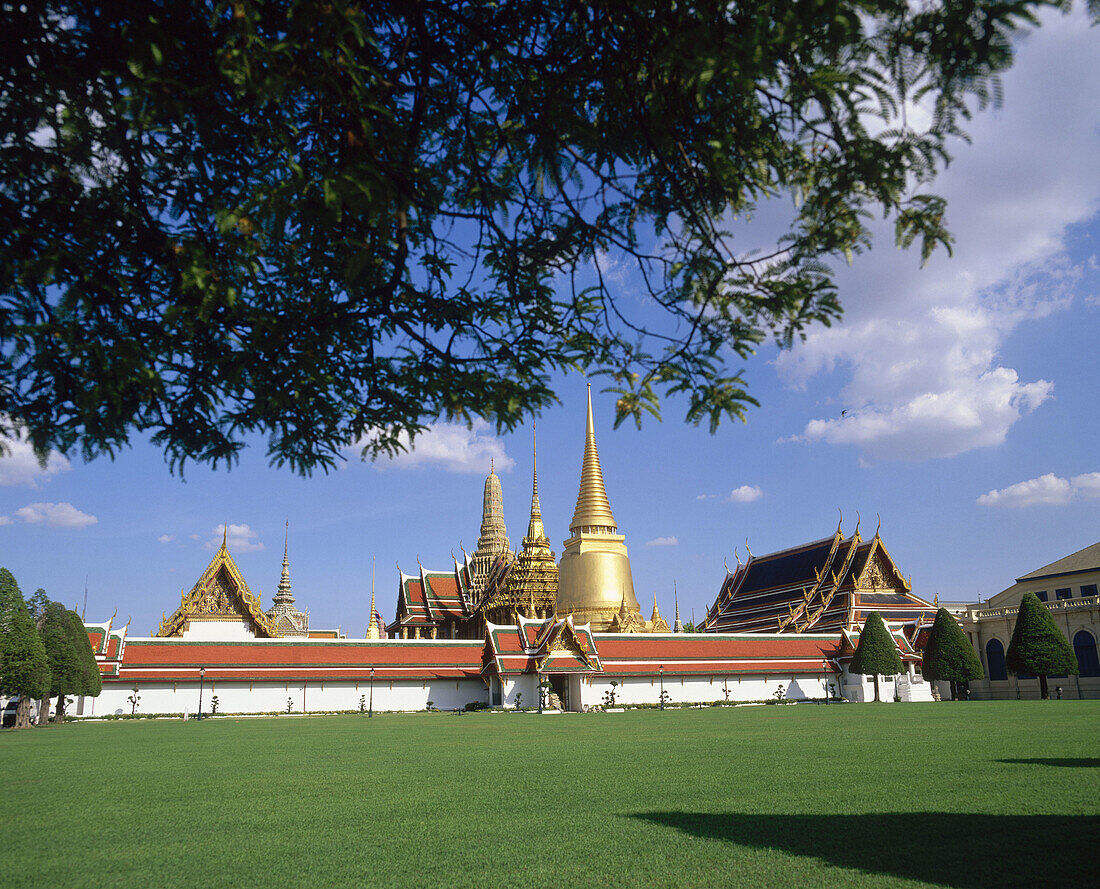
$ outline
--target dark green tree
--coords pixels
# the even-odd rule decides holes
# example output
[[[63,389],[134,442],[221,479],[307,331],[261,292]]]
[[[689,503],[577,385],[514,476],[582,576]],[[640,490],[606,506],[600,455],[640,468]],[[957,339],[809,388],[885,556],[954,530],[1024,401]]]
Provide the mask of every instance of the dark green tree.
[[[102,687],[101,675],[84,622],[76,611],[70,609],[66,614],[68,629],[72,644],[76,650],[80,666],[80,681],[79,686],[73,693],[95,698],[101,693]]]
[[[939,608],[923,653],[922,673],[925,679],[931,681],[951,681],[952,699],[959,699],[958,684],[982,678],[985,674],[980,661],[958,623],[946,608]]]
[[[55,720],[63,723],[64,701],[65,695],[75,693],[83,682],[83,673],[78,651],[74,645],[65,607],[58,602],[47,602],[38,626],[50,667],[51,681],[48,692],[40,703],[39,724],[45,724],[48,718],[50,697],[58,697]]]
[[[0,569],[0,601],[4,604],[0,640],[0,694],[19,696],[15,727],[22,728],[30,725],[31,702],[48,694],[52,680],[44,646],[14,577],[5,569]]]
[[[866,618],[854,656],[849,667],[849,673],[865,675],[872,674],[874,678],[875,701],[880,702],[879,675],[895,675],[903,672],[903,666],[895,643],[878,612],[871,612]]]
[[[572,369],[608,376],[620,420],[658,414],[661,396],[683,397],[688,421],[714,426],[755,404],[738,364],[770,337],[783,346],[840,316],[832,267],[870,247],[870,221],[877,213],[893,220],[899,245],[920,241],[921,257],[950,244],[943,200],[927,190],[971,113],[999,97],[997,76],[1012,63],[1014,33],[1056,0],[988,0],[917,4],[885,0],[657,3],[593,0],[416,1],[216,0],[154,4],[29,0],[6,9],[0,101],[0,418],[27,431],[37,453],[115,454],[135,433],[149,436],[177,470],[188,460],[233,462],[250,434],[266,435],[270,459],[303,472],[332,466],[356,442],[369,454],[395,451],[433,420],[486,418],[507,430],[555,401],[555,374]],[[781,237],[761,250],[748,221],[765,207],[787,216]],[[905,114],[913,100],[933,110],[926,127]],[[628,284],[607,273],[607,259],[631,269]]]
[[[1078,662],[1070,645],[1062,631],[1058,628],[1047,609],[1034,593],[1025,593],[1021,600],[1013,632],[1006,655],[1006,666],[1014,673],[1028,673],[1039,677],[1041,698],[1045,700],[1049,698],[1047,677],[1052,674],[1078,675],[1079,669]]]

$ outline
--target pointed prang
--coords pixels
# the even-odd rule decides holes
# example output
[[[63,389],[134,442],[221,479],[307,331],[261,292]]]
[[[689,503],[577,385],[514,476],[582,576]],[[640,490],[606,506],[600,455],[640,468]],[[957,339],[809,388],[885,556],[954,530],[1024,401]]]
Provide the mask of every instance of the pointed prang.
[[[221,546],[222,549],[227,549],[227,537],[228,523],[227,521],[223,523],[223,540]]]
[[[675,612],[673,630],[674,633],[679,633],[683,632],[683,625],[680,617],[678,605],[678,593],[676,587],[676,583],[674,580],[674,602]]]
[[[284,555],[282,565],[281,577],[278,585],[277,592],[273,598],[275,605],[293,605],[294,599],[291,589],[291,583],[289,575],[288,548],[289,523],[287,520],[284,544]]]
[[[660,619],[660,615],[657,602],[657,598],[656,591],[654,591],[654,601],[653,610],[650,621],[654,623]]]
[[[583,528],[599,528],[607,532],[614,533],[618,530],[612,513],[604,484],[595,437],[591,393],[591,384],[588,384],[587,403],[586,434],[580,486],[574,515],[570,527],[570,532],[575,535]]]

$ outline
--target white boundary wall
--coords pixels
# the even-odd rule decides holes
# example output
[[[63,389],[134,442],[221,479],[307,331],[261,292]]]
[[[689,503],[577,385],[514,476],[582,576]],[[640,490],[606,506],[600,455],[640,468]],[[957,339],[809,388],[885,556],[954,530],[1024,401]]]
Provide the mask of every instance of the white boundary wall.
[[[333,680],[236,682],[223,680],[211,681],[202,682],[202,705],[204,713],[210,714],[213,696],[218,696],[218,713],[287,712],[289,699],[291,713],[349,710],[358,710],[362,697],[366,707],[372,699],[371,681]],[[395,710],[424,710],[430,700],[437,709],[460,709],[472,701],[488,703],[488,689],[481,679],[384,680],[376,678],[373,684],[373,708],[378,711]],[[179,682],[143,681],[138,683],[139,693],[138,713],[197,713],[200,689],[197,681]],[[83,712],[79,711],[80,699],[75,699],[66,710],[71,715],[100,716],[131,713],[132,704],[126,699],[132,694],[133,684],[105,682],[100,697],[84,699]],[[531,703],[537,703],[532,692]],[[524,692],[524,706],[528,696]]]

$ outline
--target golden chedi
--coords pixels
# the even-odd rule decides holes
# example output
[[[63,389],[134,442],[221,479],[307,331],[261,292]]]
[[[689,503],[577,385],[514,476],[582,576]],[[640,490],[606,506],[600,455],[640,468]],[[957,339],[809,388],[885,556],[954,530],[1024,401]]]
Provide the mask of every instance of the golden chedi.
[[[641,609],[635,595],[625,538],[618,531],[605,488],[595,439],[590,384],[588,392],[586,437],[580,487],[574,515],[569,529],[571,537],[565,541],[560,565],[556,612],[560,618],[572,613],[576,624],[591,623],[593,631],[606,631],[622,613],[640,616]]]

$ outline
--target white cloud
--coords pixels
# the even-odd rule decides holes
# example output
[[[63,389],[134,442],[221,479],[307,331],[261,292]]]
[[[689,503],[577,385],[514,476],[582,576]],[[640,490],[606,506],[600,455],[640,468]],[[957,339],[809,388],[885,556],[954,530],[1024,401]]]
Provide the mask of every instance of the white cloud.
[[[0,526],[9,525],[13,523],[13,520],[8,516],[4,515],[0,515]]]
[[[68,502],[55,503],[49,502],[38,502],[29,505],[15,511],[15,516],[24,522],[31,524],[44,524],[51,527],[70,528],[80,528],[97,523],[98,519],[94,516],[82,512]]]
[[[657,537],[646,542],[646,546],[651,546],[655,547],[664,546],[674,546],[678,545],[678,538],[675,536],[669,536],[667,537]]]
[[[1066,479],[1050,473],[997,490],[993,490],[979,497],[976,503],[987,506],[1022,507],[1036,505],[1065,505],[1077,499],[1100,498],[1100,472],[1093,472]]]
[[[49,479],[53,475],[70,469],[69,461],[55,452],[50,453],[44,466],[40,465],[34,453],[25,430],[19,429],[10,430],[10,421],[7,415],[0,414],[0,485],[6,486],[23,485],[37,487],[38,482]]]
[[[378,467],[411,468],[437,466],[449,472],[487,474],[492,461],[498,471],[509,471],[516,463],[505,452],[503,444],[486,421],[477,418],[469,429],[462,423],[444,423],[430,424],[425,432],[421,433],[407,450],[391,458],[380,457],[377,462]],[[362,444],[353,447],[356,452],[361,451]],[[406,437],[403,442],[408,446]]]
[[[953,456],[973,449],[1002,443],[1012,425],[1023,415],[1032,411],[1051,396],[1052,384],[1043,380],[1021,385],[1015,371],[1007,368],[998,368],[981,375],[966,386],[922,393],[902,402],[850,411],[846,417],[809,421],[800,440],[860,445],[866,462],[889,460],[916,460]]]
[[[248,524],[238,524],[230,523],[226,532],[226,524],[220,524],[213,529],[211,537],[202,547],[209,551],[216,551],[221,545],[224,533],[228,548],[232,552],[247,552],[263,550],[265,546]],[[192,535],[192,539],[196,539],[199,535]]]
[[[162,544],[166,544],[174,540],[174,535],[165,534],[158,536],[158,542]]]
[[[876,231],[875,249],[838,274],[839,295],[847,313],[842,324],[812,332],[805,343],[779,355],[775,365],[783,382],[802,389],[817,375],[838,374],[839,380],[822,381],[824,391],[837,394],[832,415],[810,420],[795,439],[856,446],[867,462],[947,456],[1002,443],[1014,425],[1052,396],[1054,381],[1023,379],[1000,352],[1010,334],[1023,323],[1062,311],[1091,295],[1078,292],[1092,258],[1076,265],[1065,254],[1069,228],[1095,218],[1100,201],[1100,109],[1094,99],[1100,88],[1100,69],[1095,64],[1095,38],[1080,7],[1070,15],[1043,15],[1042,26],[1021,43],[1016,65],[1004,77],[1004,105],[1000,110],[979,113],[969,125],[973,145],[955,145],[953,165],[935,182],[934,190],[948,199],[948,225],[956,236],[954,258],[938,253],[922,271],[916,255],[891,249],[892,233],[884,225]]]
[[[763,491],[759,486],[753,485],[742,485],[732,490],[726,501],[733,503],[749,503],[759,499],[763,496]]]

